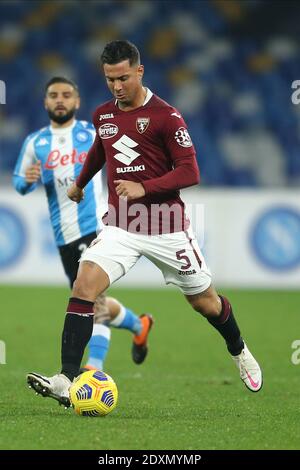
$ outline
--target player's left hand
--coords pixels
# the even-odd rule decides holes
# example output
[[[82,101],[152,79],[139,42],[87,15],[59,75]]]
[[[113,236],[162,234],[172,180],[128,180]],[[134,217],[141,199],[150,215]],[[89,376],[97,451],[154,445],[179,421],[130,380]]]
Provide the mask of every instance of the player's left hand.
[[[116,192],[119,197],[124,199],[131,200],[137,199],[142,197],[145,196],[145,190],[142,184],[140,183],[124,180],[114,180],[114,182],[116,186]]]
[[[70,199],[75,202],[78,203],[83,199],[84,199],[84,189],[79,188],[76,184],[77,183],[73,183],[68,189],[67,191],[67,195],[69,198]]]

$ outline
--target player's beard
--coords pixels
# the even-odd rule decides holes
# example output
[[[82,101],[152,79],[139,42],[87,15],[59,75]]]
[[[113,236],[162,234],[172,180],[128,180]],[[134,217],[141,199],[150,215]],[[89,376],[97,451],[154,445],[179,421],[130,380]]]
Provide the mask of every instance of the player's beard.
[[[75,109],[73,107],[73,109],[69,111],[65,114],[61,115],[59,115],[54,112],[50,110],[47,110],[49,118],[58,124],[63,124],[65,123],[74,117],[75,113]]]

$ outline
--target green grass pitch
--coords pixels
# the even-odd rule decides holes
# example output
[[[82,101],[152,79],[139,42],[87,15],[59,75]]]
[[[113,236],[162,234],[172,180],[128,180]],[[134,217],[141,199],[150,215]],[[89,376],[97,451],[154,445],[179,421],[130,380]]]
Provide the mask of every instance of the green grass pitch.
[[[6,344],[6,364],[0,364],[0,449],[93,449],[97,450],[128,449],[197,449],[300,449],[299,404],[300,365],[293,365],[291,361],[293,340],[300,339],[299,316],[299,292],[291,292],[220,290],[231,300],[243,334],[250,349],[259,361],[264,371],[264,386],[261,392],[254,394],[247,390],[239,378],[237,369],[227,352],[222,339],[210,325],[190,308],[179,291],[166,288],[159,290],[143,290],[111,289],[110,293],[139,313],[146,311],[153,312],[155,324],[150,337],[149,355],[144,365],[136,366],[130,357],[131,333],[113,328],[111,346],[104,370],[116,380],[119,390],[119,402],[116,410],[105,418],[84,418],[75,415],[72,409],[65,410],[53,400],[36,395],[26,386],[25,375],[29,370],[51,375],[58,371],[60,363],[60,336],[69,292],[66,288],[16,287],[0,286],[1,312],[0,340]]]

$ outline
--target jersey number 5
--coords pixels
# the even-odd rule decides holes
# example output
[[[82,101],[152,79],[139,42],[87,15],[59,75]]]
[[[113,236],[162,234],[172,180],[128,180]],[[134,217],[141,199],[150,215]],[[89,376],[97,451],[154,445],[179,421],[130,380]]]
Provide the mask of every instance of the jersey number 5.
[[[192,264],[191,263],[189,257],[185,254],[186,252],[186,250],[184,249],[176,252],[176,256],[177,260],[181,260],[180,261],[184,260],[186,264],[184,264],[181,266],[181,270],[186,270],[190,268]]]

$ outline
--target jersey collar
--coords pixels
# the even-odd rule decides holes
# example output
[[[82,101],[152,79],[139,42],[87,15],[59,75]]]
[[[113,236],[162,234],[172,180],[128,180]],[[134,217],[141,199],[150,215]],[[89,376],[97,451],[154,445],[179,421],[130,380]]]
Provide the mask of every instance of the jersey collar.
[[[144,102],[143,101],[142,107],[146,105],[152,97],[153,95],[152,91],[148,88],[146,88],[146,96]],[[119,108],[118,104],[118,100],[116,98],[115,102],[115,106]]]
[[[58,135],[66,133],[72,130],[75,126],[77,122],[76,118],[71,125],[67,127],[59,128],[61,127],[56,128],[52,127],[52,125],[49,126],[50,129],[52,134],[58,134]]]

